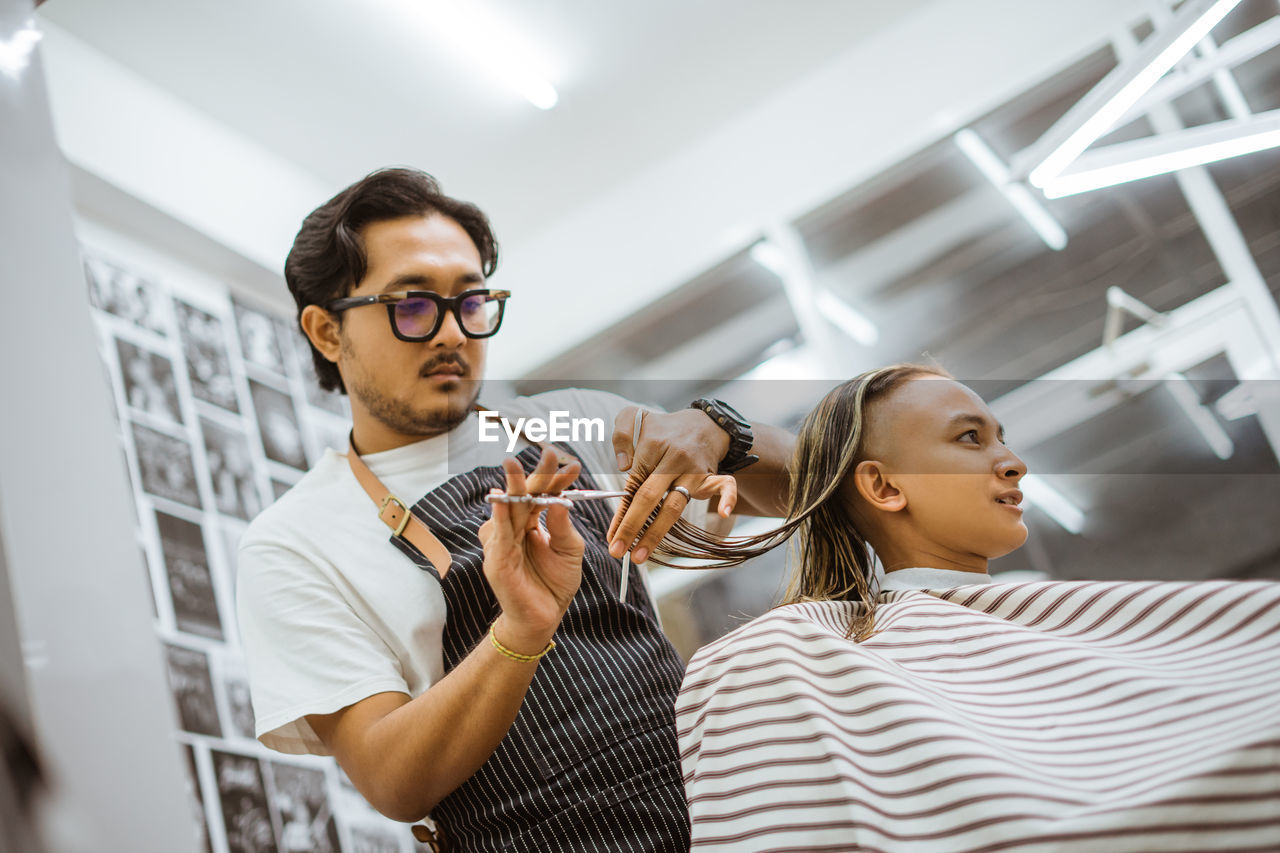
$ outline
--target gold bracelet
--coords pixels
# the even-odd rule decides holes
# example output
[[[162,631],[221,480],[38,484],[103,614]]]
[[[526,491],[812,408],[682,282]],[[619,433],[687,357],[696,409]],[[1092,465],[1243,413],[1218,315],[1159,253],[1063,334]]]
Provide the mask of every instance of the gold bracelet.
[[[513,660],[520,662],[535,662],[547,654],[556,647],[555,641],[549,641],[546,647],[540,653],[533,655],[526,655],[515,652],[503,646],[497,638],[495,632],[495,625],[491,624],[489,635],[493,647],[501,654]]]

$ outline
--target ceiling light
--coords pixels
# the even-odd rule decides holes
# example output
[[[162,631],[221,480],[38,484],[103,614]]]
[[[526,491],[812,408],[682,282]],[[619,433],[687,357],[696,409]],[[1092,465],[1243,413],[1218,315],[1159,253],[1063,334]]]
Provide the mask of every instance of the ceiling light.
[[[1084,528],[1085,514],[1063,494],[1048,484],[1040,477],[1028,474],[1021,479],[1019,485],[1027,502],[1037,507],[1062,527],[1072,534],[1080,534]]]
[[[817,301],[819,310],[825,315],[826,319],[846,333],[852,339],[863,346],[872,347],[879,341],[878,327],[864,315],[851,307],[843,300],[826,290],[818,292]]]
[[[981,138],[971,128],[964,128],[955,135],[954,140],[960,149],[1018,212],[1049,247],[1055,251],[1062,250],[1067,245],[1067,235],[1063,228],[1021,182],[1014,182],[1008,168]]]
[[[879,340],[879,329],[870,319],[850,306],[843,300],[826,290],[819,290],[815,297],[817,307],[824,319],[844,332],[854,341],[865,346],[874,346]],[[749,257],[755,262],[776,275],[785,282],[791,273],[791,269],[781,248],[769,240],[760,240],[749,248]]]
[[[810,346],[801,346],[777,354],[765,360],[739,377],[738,381],[775,380],[784,380],[798,384],[804,381],[823,379],[825,371],[816,352]]]
[[[1082,156],[1071,171],[1057,176],[1043,187],[1045,196],[1054,198],[1086,192],[1131,181],[1215,162],[1280,146],[1280,110],[1274,110],[1245,120],[1229,120],[1163,135],[1113,145]]]
[[[0,74],[16,79],[27,66],[36,45],[42,38],[42,34],[28,21],[24,26],[16,31],[6,39],[0,39]]]
[[[1168,27],[1156,31],[1143,45],[1143,49],[1130,60],[1123,61],[1053,127],[1044,136],[1052,148],[1029,173],[1030,183],[1041,188],[1059,175],[1091,144],[1111,129],[1126,111],[1170,69],[1213,29],[1241,0],[1192,0],[1185,4]]]
[[[507,88],[519,94],[539,109],[549,110],[558,104],[558,93],[545,74],[545,64],[525,38],[508,23],[490,12],[475,0],[395,0],[406,15],[410,15],[438,39],[441,46],[451,49],[470,64],[478,73],[487,75]]]

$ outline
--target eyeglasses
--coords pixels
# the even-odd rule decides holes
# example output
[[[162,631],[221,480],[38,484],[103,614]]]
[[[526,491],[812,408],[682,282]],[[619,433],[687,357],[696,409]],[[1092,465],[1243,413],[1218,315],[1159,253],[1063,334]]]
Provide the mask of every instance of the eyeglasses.
[[[385,303],[393,332],[398,339],[408,342],[421,342],[432,338],[440,330],[446,310],[452,311],[463,334],[470,338],[485,338],[497,332],[502,320],[505,301],[512,294],[504,290],[475,289],[465,291],[453,297],[447,297],[431,291],[404,291],[338,299],[327,306],[327,310],[335,313],[359,306]]]

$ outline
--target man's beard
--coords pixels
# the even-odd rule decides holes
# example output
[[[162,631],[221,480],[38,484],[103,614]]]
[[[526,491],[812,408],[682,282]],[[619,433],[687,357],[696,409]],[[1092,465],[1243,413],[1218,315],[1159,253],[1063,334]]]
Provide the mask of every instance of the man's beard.
[[[460,387],[451,393],[441,392],[446,401],[443,409],[422,412],[416,411],[405,401],[383,394],[364,372],[360,370],[359,375],[343,378],[350,395],[360,401],[372,417],[391,430],[400,434],[428,437],[449,432],[463,422],[473,409],[483,384],[480,380],[460,379]],[[443,359],[447,363],[463,363],[460,359]],[[343,340],[344,352],[351,353],[349,345]],[[431,364],[422,369],[427,373]]]
[[[349,393],[359,398],[371,416],[388,428],[403,435],[432,436],[449,432],[463,422],[472,410],[480,392],[481,381],[461,380],[464,387],[458,391],[465,396],[450,394],[443,409],[424,412],[416,411],[404,401],[384,395],[371,385],[362,381],[348,384]],[[471,393],[465,393],[469,387]]]

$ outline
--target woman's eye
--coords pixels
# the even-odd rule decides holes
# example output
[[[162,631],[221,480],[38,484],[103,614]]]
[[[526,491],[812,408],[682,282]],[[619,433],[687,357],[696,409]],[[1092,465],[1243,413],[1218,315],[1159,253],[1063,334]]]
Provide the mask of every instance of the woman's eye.
[[[970,440],[974,443],[978,443],[978,434],[976,429],[972,429],[967,431],[960,436],[960,440]]]

